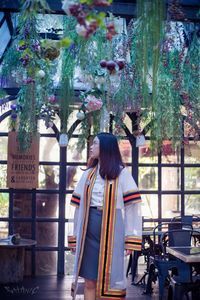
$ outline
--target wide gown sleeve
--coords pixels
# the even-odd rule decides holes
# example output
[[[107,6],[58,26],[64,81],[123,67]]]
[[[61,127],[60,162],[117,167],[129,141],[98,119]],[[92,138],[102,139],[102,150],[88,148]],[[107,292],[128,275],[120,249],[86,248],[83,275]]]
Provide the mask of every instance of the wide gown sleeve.
[[[122,187],[123,197],[125,212],[125,249],[130,250],[135,250],[139,251],[141,250],[142,242],[142,226],[141,203],[141,196],[138,190],[138,188],[132,176],[129,171],[125,168],[122,172]]]
[[[68,248],[73,249],[77,248],[76,247],[77,226],[78,221],[79,209],[81,198],[82,193],[83,195],[84,184],[85,178],[85,174],[84,172],[76,187],[72,195],[70,203],[73,206],[75,206],[74,218],[73,231],[73,235],[68,235]]]

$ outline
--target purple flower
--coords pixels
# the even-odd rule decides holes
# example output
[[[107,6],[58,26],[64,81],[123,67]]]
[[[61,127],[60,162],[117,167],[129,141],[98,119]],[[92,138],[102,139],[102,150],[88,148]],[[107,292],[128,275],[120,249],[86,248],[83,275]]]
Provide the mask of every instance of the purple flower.
[[[35,81],[33,78],[29,77],[25,80],[22,81],[26,84],[34,83]]]
[[[16,113],[12,113],[11,115],[11,119],[14,120],[18,119],[17,118],[17,114]]]
[[[17,105],[15,104],[13,104],[9,107],[13,110],[16,111],[17,107]]]
[[[26,55],[20,58],[21,63],[22,61],[23,66],[25,66],[29,63],[30,59],[30,57],[27,53]]]
[[[32,49],[35,51],[39,51],[40,49],[40,45],[39,41],[37,41],[31,45]]]
[[[22,51],[20,50],[25,50],[28,46],[25,44],[22,45],[17,47],[18,52],[19,50]]]

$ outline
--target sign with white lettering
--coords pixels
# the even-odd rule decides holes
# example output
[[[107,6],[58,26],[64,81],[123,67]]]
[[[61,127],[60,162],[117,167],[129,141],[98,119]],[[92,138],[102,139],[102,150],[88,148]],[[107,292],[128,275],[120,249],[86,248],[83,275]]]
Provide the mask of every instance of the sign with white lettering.
[[[39,159],[39,133],[37,136],[33,137],[31,145],[29,149],[25,152],[21,152],[19,148],[17,137],[17,133],[13,131],[8,133],[8,151],[7,174],[7,185],[9,188],[22,189],[30,189],[37,188],[38,186]]]

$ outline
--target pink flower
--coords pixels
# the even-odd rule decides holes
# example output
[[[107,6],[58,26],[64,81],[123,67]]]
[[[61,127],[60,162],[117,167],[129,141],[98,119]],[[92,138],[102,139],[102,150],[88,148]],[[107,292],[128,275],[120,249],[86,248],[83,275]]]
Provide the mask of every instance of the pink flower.
[[[51,95],[48,97],[48,101],[52,104],[56,103],[57,101],[56,96],[55,95]]]
[[[93,111],[100,110],[103,104],[101,99],[99,99],[92,95],[88,95],[85,100],[86,103],[85,104],[86,109],[89,111]]]

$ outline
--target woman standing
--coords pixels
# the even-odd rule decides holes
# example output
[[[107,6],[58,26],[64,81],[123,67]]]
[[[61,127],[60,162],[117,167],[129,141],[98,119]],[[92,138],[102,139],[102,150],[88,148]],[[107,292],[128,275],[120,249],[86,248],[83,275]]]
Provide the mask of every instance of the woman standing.
[[[107,299],[124,299],[126,294],[126,282],[124,260],[124,249],[128,255],[134,250],[141,250],[142,219],[141,216],[141,198],[136,185],[129,171],[124,167],[116,138],[113,134],[107,133],[99,133],[94,139],[93,143],[90,149],[90,162],[88,168],[83,174],[72,196],[71,204],[76,206],[74,218],[74,231],[73,236],[69,236],[68,241],[69,247],[76,248],[75,265],[75,278],[72,290],[74,300],[76,296],[77,285],[79,276],[85,279],[84,300]]]

